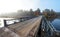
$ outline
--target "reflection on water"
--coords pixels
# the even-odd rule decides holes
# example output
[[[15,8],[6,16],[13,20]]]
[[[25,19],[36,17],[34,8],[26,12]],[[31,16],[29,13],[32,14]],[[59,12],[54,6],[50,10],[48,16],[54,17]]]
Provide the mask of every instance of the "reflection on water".
[[[52,19],[48,19],[54,27],[55,29],[60,31],[60,18],[50,18]]]
[[[55,19],[52,23],[53,26],[58,30],[60,30],[60,19]]]

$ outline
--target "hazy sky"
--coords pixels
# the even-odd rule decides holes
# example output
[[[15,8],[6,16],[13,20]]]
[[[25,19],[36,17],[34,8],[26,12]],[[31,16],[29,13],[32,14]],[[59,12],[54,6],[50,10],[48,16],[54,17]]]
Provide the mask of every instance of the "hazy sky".
[[[40,8],[42,10],[47,8],[50,9],[54,9],[56,11],[60,11],[60,0],[0,0],[0,13],[5,13],[12,12],[16,12],[16,11],[21,9],[28,10],[31,8],[35,10],[38,8]]]
[[[39,0],[0,0],[0,13],[4,12],[2,13],[11,12],[15,12],[20,9],[28,10],[28,9],[32,8],[33,9],[37,8],[37,7]]]

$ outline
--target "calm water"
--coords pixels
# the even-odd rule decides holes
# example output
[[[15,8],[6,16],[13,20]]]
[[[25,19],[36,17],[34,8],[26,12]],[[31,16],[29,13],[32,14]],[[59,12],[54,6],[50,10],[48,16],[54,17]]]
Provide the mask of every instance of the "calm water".
[[[60,31],[60,18],[54,18],[49,20],[54,27],[55,29]]]

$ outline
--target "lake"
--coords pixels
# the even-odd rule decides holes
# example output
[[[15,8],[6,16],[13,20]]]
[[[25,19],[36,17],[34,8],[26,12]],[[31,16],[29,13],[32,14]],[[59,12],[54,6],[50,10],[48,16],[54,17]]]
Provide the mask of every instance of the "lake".
[[[49,19],[49,20],[56,30],[60,31],[60,18],[53,18]]]

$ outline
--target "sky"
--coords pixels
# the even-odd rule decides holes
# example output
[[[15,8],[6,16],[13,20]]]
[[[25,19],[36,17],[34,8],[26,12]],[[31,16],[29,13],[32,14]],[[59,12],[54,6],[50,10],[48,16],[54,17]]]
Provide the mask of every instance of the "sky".
[[[52,9],[58,12],[60,11],[60,0],[40,0],[39,7],[42,11],[43,10],[47,8],[50,9]]]
[[[23,9],[24,10],[28,10],[32,8],[34,10],[38,9],[36,8],[40,8],[40,10],[42,10],[46,9],[46,8],[55,10],[56,11],[60,11],[60,0],[0,0],[0,14],[5,13],[17,12],[17,10]]]

